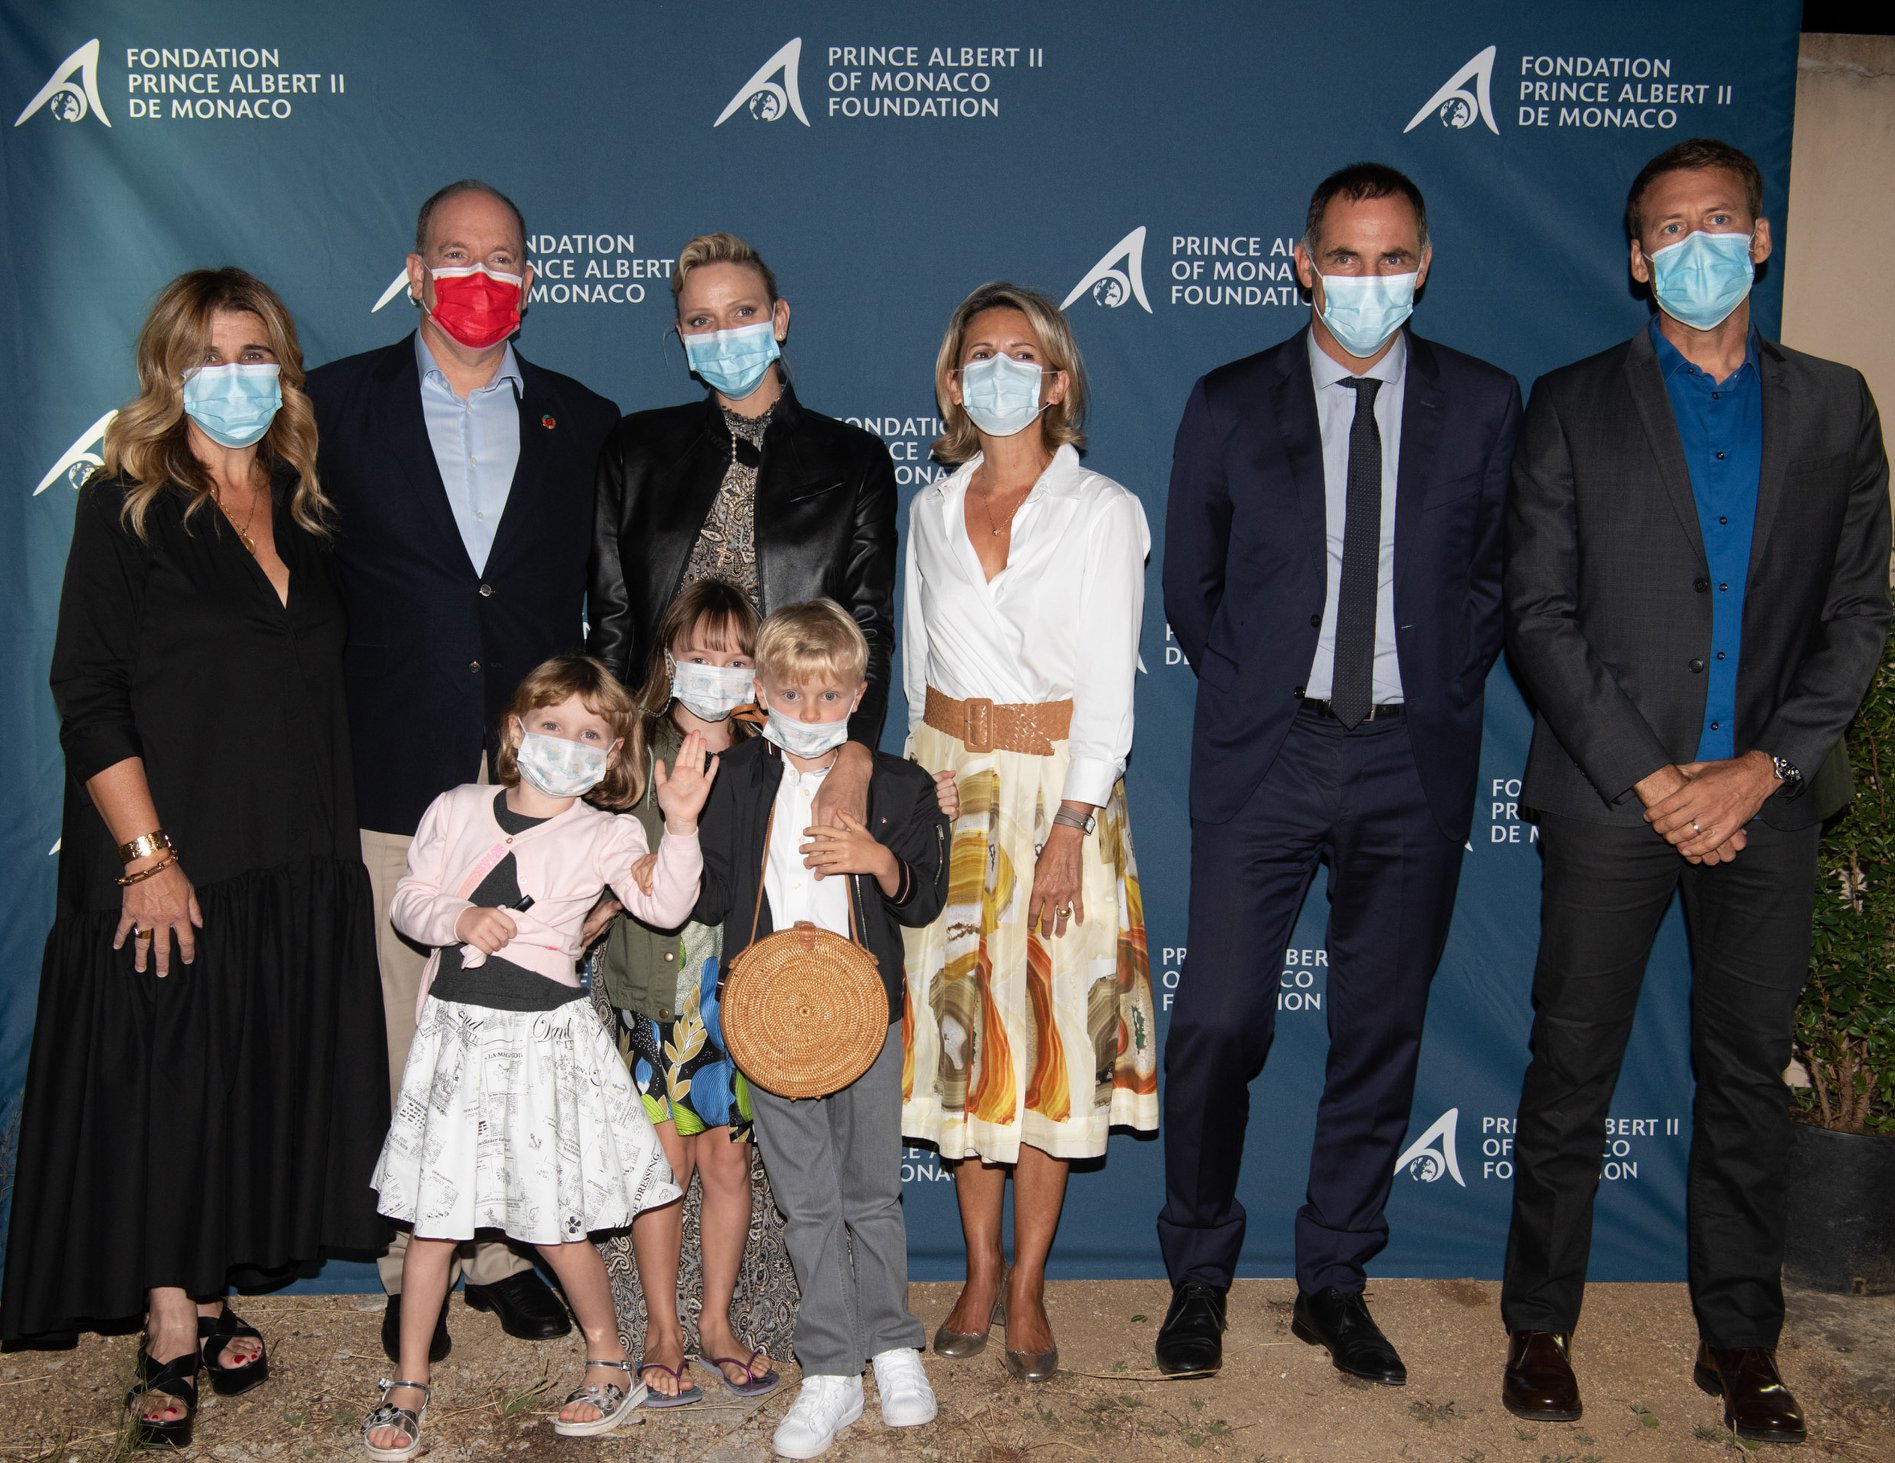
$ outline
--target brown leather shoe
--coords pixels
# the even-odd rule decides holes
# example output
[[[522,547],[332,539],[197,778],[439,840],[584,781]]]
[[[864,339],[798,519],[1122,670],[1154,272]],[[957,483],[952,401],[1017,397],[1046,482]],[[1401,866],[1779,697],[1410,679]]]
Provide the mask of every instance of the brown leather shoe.
[[[1581,1417],[1582,1405],[1569,1357],[1570,1335],[1540,1331],[1509,1331],[1508,1359],[1503,1376],[1502,1401],[1508,1412],[1531,1421],[1575,1421]]]
[[[1724,1420],[1740,1439],[1755,1442],[1797,1444],[1807,1440],[1806,1423],[1795,1397],[1783,1383],[1777,1369],[1773,1350],[1762,1348],[1714,1348],[1701,1343],[1693,1375],[1698,1386],[1707,1393],[1724,1398]]]

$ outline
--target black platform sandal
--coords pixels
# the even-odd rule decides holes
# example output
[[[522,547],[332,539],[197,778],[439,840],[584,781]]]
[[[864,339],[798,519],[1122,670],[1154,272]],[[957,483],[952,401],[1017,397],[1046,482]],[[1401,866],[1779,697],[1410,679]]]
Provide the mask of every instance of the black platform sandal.
[[[222,1397],[231,1397],[243,1394],[267,1380],[269,1368],[267,1348],[259,1330],[237,1317],[226,1303],[217,1317],[199,1316],[197,1323],[200,1358],[215,1393]],[[231,1367],[221,1364],[220,1355],[231,1341],[240,1338],[254,1338],[261,1346],[256,1356]]]
[[[145,1343],[141,1340],[134,1384],[125,1397],[125,1405],[133,1414],[139,1448],[188,1448],[192,1439],[198,1399],[197,1374],[202,1360],[197,1352],[189,1352],[169,1362],[159,1363],[145,1349]],[[143,1398],[154,1393],[162,1394],[183,1403],[184,1415],[174,1419],[144,1417],[140,1408]]]

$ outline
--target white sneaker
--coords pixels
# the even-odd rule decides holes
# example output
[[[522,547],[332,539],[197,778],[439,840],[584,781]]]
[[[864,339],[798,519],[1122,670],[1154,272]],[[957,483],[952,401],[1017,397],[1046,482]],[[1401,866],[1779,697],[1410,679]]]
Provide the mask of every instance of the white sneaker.
[[[796,1399],[773,1435],[772,1445],[776,1456],[793,1459],[811,1459],[829,1450],[838,1432],[861,1418],[864,1404],[863,1386],[860,1376],[815,1375],[806,1377]]]
[[[880,1399],[881,1414],[884,1424],[890,1427],[913,1427],[931,1422],[937,1416],[937,1401],[923,1370],[919,1351],[912,1348],[895,1348],[877,1354],[871,1359]]]

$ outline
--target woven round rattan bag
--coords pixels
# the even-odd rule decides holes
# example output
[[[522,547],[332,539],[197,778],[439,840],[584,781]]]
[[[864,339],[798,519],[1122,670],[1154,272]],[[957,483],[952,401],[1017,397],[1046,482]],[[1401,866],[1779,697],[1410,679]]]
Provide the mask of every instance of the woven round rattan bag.
[[[875,1060],[889,1034],[888,1004],[876,961],[867,950],[841,936],[804,922],[756,941],[731,962],[720,1005],[725,1044],[732,1060],[749,1081],[786,1099],[820,1097],[840,1091],[862,1076]]]

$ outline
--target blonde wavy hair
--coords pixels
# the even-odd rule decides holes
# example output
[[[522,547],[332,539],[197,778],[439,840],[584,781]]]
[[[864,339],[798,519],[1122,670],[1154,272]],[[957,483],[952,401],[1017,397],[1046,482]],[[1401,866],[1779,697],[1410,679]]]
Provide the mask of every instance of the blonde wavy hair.
[[[1051,298],[1036,290],[1000,280],[978,286],[953,312],[937,356],[935,378],[937,406],[945,431],[932,445],[933,455],[946,465],[960,465],[980,452],[979,434],[964,408],[954,402],[948,386],[961,361],[972,320],[990,309],[1014,309],[1025,315],[1037,338],[1047,371],[1057,370],[1066,376],[1065,397],[1041,412],[1040,429],[1049,451],[1066,444],[1083,450],[1086,440],[1082,429],[1087,394],[1085,373],[1076,340],[1065,315]]]
[[[770,305],[774,306],[779,297],[774,274],[756,250],[739,236],[726,232],[714,232],[693,237],[682,249],[670,279],[670,288],[676,305],[689,274],[697,267],[714,264],[731,264],[755,269],[761,277]]]
[[[797,684],[819,675],[844,684],[860,683],[866,676],[868,644],[855,619],[837,602],[826,597],[784,607],[765,618],[757,634],[755,659],[758,674],[780,683]]]
[[[293,320],[276,292],[242,269],[226,268],[188,272],[166,285],[155,300],[135,347],[140,394],[120,410],[104,437],[101,472],[123,479],[128,486],[121,516],[141,542],[147,538],[146,518],[152,504],[169,486],[187,496],[186,523],[215,498],[211,479],[190,444],[181,388],[185,372],[202,364],[216,313],[252,313],[260,319],[279,368],[282,405],[258,446],[258,464],[268,475],[285,466],[299,478],[290,503],[291,516],[305,530],[324,540],[330,536],[334,507],[322,493],[316,469],[317,438],[313,408],[304,390],[302,355]]]

